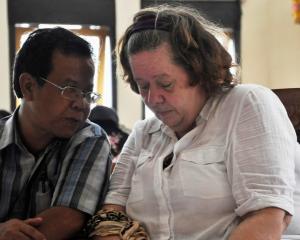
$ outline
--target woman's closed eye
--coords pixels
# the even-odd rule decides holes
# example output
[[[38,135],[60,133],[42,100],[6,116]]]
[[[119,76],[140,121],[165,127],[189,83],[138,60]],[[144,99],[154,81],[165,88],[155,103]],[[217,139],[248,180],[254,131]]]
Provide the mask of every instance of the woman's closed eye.
[[[172,82],[168,82],[164,83],[158,83],[158,87],[162,88],[163,89],[168,91],[172,89],[174,85],[174,83]],[[140,91],[140,92],[144,93],[148,92],[150,87],[149,84],[139,84],[138,87]]]
[[[160,84],[163,89],[168,90],[172,89],[173,85],[174,86],[173,82],[169,82],[171,83],[162,83]]]

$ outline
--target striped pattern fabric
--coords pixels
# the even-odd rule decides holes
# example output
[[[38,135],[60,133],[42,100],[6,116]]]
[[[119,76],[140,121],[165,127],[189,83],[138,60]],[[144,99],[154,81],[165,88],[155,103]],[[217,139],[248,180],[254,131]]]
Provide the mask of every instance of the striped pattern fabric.
[[[36,192],[40,186],[38,183],[32,181],[27,184],[31,176],[38,175],[41,169],[45,169],[46,174],[51,190],[49,206],[62,206],[77,209],[91,215],[99,208],[102,203],[108,187],[111,164],[110,146],[105,133],[99,126],[87,121],[86,125],[80,130],[69,140],[57,140],[53,142],[36,158],[30,153],[22,143],[16,125],[16,111],[13,116],[7,120],[0,120],[0,222],[4,221],[13,217],[22,218],[30,217],[38,213],[33,211],[37,203]]]

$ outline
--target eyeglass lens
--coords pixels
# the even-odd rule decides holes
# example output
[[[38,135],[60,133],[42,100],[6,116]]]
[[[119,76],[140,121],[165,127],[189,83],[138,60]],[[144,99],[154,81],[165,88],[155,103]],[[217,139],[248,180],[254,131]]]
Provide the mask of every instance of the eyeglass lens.
[[[98,95],[92,92],[84,93],[79,89],[74,87],[65,87],[65,88],[62,93],[62,95],[66,98],[70,99],[71,100],[75,100],[81,97],[84,97],[88,103],[93,103],[97,101],[99,97]]]

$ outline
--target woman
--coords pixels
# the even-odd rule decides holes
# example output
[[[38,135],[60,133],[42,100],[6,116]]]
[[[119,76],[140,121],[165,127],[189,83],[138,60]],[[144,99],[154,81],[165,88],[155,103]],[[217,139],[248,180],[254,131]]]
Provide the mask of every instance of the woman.
[[[119,43],[119,56],[125,79],[130,85],[133,91],[140,94],[144,102],[155,114],[154,118],[138,122],[135,126],[126,143],[111,179],[109,192],[106,198],[104,208],[90,221],[91,235],[98,239],[139,239],[203,239],[208,240],[235,239],[279,239],[287,227],[294,212],[293,202],[294,180],[294,162],[297,154],[296,135],[283,106],[278,99],[270,90],[258,85],[237,85],[230,72],[232,61],[231,57],[215,38],[218,29],[193,10],[182,7],[164,6],[143,9],[135,15],[133,23],[128,28]]]

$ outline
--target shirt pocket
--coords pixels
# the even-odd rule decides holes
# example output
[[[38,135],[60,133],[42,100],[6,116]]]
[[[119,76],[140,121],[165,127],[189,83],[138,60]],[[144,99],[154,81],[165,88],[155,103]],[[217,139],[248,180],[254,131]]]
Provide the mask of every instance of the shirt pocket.
[[[153,155],[153,154],[145,150],[141,150],[141,152],[138,158],[136,166],[134,173],[132,177],[131,185],[131,189],[128,198],[128,202],[136,202],[140,201],[144,199],[144,188],[148,186],[146,184],[147,182],[149,170],[149,168],[147,172],[146,166],[148,162],[152,159]]]
[[[225,158],[225,147],[210,147],[205,149],[194,149],[185,151],[181,154],[180,158],[179,171],[184,195],[189,197],[193,197],[205,199],[222,198],[232,196],[232,192],[231,187],[228,181],[227,174],[227,170],[224,162]]]

